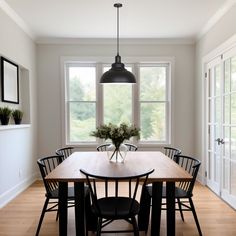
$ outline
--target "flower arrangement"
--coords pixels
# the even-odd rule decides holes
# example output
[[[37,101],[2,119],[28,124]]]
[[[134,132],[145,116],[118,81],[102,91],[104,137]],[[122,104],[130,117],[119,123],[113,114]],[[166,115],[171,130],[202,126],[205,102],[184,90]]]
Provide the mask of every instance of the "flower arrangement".
[[[139,140],[140,136],[140,129],[135,127],[134,125],[130,126],[125,123],[122,123],[118,126],[110,123],[107,125],[105,124],[98,127],[97,130],[92,132],[91,135],[92,136],[107,140],[108,139],[110,139],[115,146],[116,150],[118,150],[120,146],[124,141],[124,140],[128,140],[132,137],[136,136]]]

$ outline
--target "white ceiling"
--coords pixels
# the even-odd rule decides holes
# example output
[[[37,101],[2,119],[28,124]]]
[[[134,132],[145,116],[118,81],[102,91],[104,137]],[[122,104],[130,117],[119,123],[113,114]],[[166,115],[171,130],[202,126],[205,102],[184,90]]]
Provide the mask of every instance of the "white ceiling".
[[[116,10],[113,6],[114,3],[120,2],[124,5],[120,10],[120,38],[176,38],[190,39],[194,40],[205,33],[211,27],[235,4],[235,0],[116,0],[42,0],[38,1],[34,0],[0,0],[0,6],[6,12],[33,38],[37,40],[41,39],[56,38],[116,38]]]

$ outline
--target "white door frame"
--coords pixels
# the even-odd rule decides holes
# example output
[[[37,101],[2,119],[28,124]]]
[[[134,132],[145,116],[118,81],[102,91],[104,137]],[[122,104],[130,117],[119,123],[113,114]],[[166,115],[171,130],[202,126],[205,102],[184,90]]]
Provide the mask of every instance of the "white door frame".
[[[206,121],[206,108],[207,108],[205,103],[207,94],[206,91],[206,83],[205,74],[207,71],[207,64],[214,59],[219,56],[228,51],[232,48],[236,46],[236,34],[230,38],[215,49],[213,50],[202,58],[202,65],[201,82],[202,100],[201,102],[202,106],[202,114],[201,118],[202,122],[202,133],[201,131],[202,136],[202,140],[201,144],[202,150],[201,149],[202,163],[202,168],[203,172],[202,181],[203,184],[206,184],[206,179],[205,174],[207,170],[206,159],[207,148],[206,145],[206,133],[207,125],[205,121]]]
[[[202,59],[202,76],[202,89],[202,122],[202,155],[203,169],[204,175],[203,180],[204,184],[208,183],[207,182],[207,177],[204,173],[207,173],[207,169],[208,165],[207,166],[208,154],[208,149],[207,145],[208,143],[206,138],[208,137],[208,122],[207,117],[208,109],[207,111],[208,105],[206,102],[208,93],[207,88],[207,80],[205,79],[208,72],[208,70],[207,65],[208,65],[214,60],[220,57],[222,58],[221,68],[223,68],[222,64],[224,61],[223,55],[225,57],[229,57],[231,53],[235,53],[232,55],[235,55],[236,41],[236,35],[234,35],[234,36],[218,47]],[[220,186],[220,193],[213,188],[213,192],[214,191],[222,198],[231,204],[235,208],[236,208],[235,197],[231,195],[226,192],[222,191],[222,186]],[[220,166],[221,172],[223,167],[222,163],[222,159],[223,157],[221,155],[221,168]],[[223,177],[221,173],[220,180],[220,185],[222,184],[222,179]],[[223,76],[224,79],[223,70],[221,73]],[[223,105],[224,104],[221,104],[221,109]]]

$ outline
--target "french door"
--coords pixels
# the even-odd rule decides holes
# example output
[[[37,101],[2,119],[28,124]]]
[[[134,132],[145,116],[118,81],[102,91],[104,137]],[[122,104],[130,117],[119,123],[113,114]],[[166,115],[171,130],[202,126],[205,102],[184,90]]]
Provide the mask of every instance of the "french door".
[[[206,146],[206,175],[207,185],[216,193],[236,209],[236,47],[219,56],[207,64],[206,81],[206,125],[207,123],[206,138],[207,141]]]

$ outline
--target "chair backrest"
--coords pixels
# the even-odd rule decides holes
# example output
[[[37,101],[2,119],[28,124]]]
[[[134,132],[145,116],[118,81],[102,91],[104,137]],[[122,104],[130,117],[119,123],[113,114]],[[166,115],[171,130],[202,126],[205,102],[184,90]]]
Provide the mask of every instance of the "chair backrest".
[[[177,163],[190,174],[193,176],[192,180],[188,182],[179,182],[179,187],[186,191],[188,194],[192,194],[192,193],[197,176],[201,163],[200,161],[192,157],[181,155],[175,155],[174,160],[175,158],[176,163]]]
[[[61,160],[64,160],[73,153],[73,151],[74,147],[67,147],[63,148],[57,149],[55,153],[57,154],[55,155],[63,156],[63,159]]]
[[[165,155],[169,157],[173,160],[175,155],[180,155],[181,154],[181,150],[176,148],[168,147],[164,147],[165,153]]]
[[[51,195],[51,192],[58,188],[58,182],[54,181],[55,182],[49,182],[45,180],[45,177],[54,169],[59,165],[62,161],[63,156],[56,155],[58,156],[50,156],[42,158],[37,161],[40,171],[44,184],[47,194]]]
[[[107,144],[104,144],[97,146],[97,151],[107,151],[107,148],[112,144],[109,143],[105,143]]]
[[[124,143],[125,147],[126,146],[128,150],[126,151],[137,151],[138,147],[136,145],[128,143]]]
[[[129,212],[131,210],[135,201],[136,196],[138,189],[143,187],[141,186],[145,186],[149,175],[150,174],[155,170],[153,169],[151,170],[142,174],[133,176],[113,177],[102,176],[94,175],[85,171],[81,169],[80,171],[86,176],[87,182],[90,190],[92,202],[95,207],[97,214],[101,213],[101,211],[97,201],[100,198],[110,198],[110,197],[115,199],[114,202],[120,197],[129,197],[131,200],[129,207]],[[98,196],[98,187],[99,189],[100,196]],[[124,182],[128,183],[126,186]],[[101,193],[103,189],[104,191],[105,192]],[[116,208],[115,204],[113,208]],[[142,178],[142,181],[139,180]],[[127,189],[124,188],[127,187]]]
[[[125,143],[123,144],[127,147],[127,151],[137,151],[138,147],[137,149],[137,146],[129,143]],[[97,151],[107,151],[107,148],[111,145],[110,143],[106,143],[106,144],[99,145],[97,148]]]

